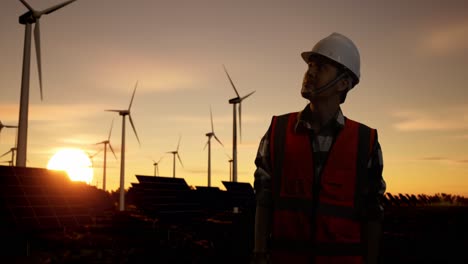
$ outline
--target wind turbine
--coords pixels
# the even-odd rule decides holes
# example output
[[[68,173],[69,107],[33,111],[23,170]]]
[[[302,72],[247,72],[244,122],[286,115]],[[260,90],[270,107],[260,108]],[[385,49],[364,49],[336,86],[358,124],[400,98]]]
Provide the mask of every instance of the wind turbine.
[[[20,0],[26,7],[29,11],[19,17],[19,23],[25,25],[25,32],[23,58],[20,104],[19,119],[18,140],[17,145],[18,151],[16,159],[16,165],[22,167],[26,167],[28,117],[29,99],[30,77],[31,42],[32,24],[36,24],[34,30],[34,36],[36,51],[40,89],[41,100],[43,100],[42,83],[41,55],[40,40],[40,17],[51,13],[77,0],[70,0],[46,9],[39,11],[34,9],[24,0]]]
[[[6,125],[4,125],[0,120],[0,135],[3,128],[18,128],[18,126]],[[16,142],[15,143],[16,145]]]
[[[176,155],[179,161],[183,168],[183,164],[182,162],[178,152],[180,144],[181,136],[179,136],[179,139],[177,147],[175,151],[166,152],[169,153],[173,154],[173,178],[175,178],[176,165],[175,165],[176,163],[175,159]]]
[[[153,158],[154,173],[154,176],[158,176],[159,175],[159,171],[158,166],[161,160],[162,160],[164,156],[163,156],[157,161],[156,162]]]
[[[238,105],[239,111],[239,124],[240,140],[242,140],[242,130],[241,119],[242,101],[254,93],[255,91],[252,92],[242,97],[239,94],[232,80],[227,71],[225,66],[223,65],[224,70],[237,96],[233,98],[229,99],[229,103],[233,105],[233,151],[232,155],[233,159],[233,171],[232,169],[233,177],[233,182],[237,182],[237,125],[236,121],[237,117],[236,110],[236,105]]]
[[[107,157],[107,145],[109,145],[109,147],[113,154],[116,160],[117,160],[117,158],[113,149],[110,142],[110,138],[113,126],[113,121],[115,120],[112,120],[112,121],[109,133],[107,140],[106,140],[96,143],[96,145],[100,144],[104,144],[104,152],[103,171],[103,185],[102,187],[105,192],[106,190],[106,167],[107,161],[106,163]],[[97,154],[96,152],[95,156]]]
[[[119,210],[124,212],[125,208],[124,204],[125,188],[125,118],[128,114],[129,118],[129,119],[137,140],[141,147],[141,144],[136,131],[130,112],[135,93],[138,83],[138,81],[137,81],[134,89],[130,103],[128,109],[122,110],[104,110],[107,111],[120,113],[118,114],[122,116],[122,134],[121,153],[121,157],[120,180],[120,195]]]
[[[0,158],[4,157],[5,156],[10,153],[11,153],[11,162],[8,162],[12,165],[10,166],[13,166],[13,162],[15,157],[15,152],[17,149],[16,147],[12,147],[10,150],[0,156]]]
[[[232,181],[232,164],[233,160],[230,156],[226,154],[227,158],[228,156],[229,168],[229,181]]]
[[[211,127],[211,132],[205,134],[208,138],[208,140],[204,147],[205,149],[207,145],[208,147],[208,187],[211,187],[211,138],[214,137],[224,148],[224,146],[220,140],[218,138],[214,132],[213,121],[211,107],[210,108]]]

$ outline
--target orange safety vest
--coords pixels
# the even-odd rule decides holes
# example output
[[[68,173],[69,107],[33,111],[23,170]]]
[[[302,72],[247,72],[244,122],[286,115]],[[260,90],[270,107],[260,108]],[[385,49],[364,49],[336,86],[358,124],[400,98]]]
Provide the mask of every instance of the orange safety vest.
[[[315,178],[314,171],[313,153],[309,134],[296,132],[295,127],[298,117],[298,112],[273,117],[271,125],[270,140],[270,154],[273,173],[272,182],[273,210],[273,216],[271,239],[271,263],[361,264],[366,253],[365,239],[362,226],[364,222],[361,216],[363,201],[363,192],[367,187],[367,166],[376,132],[376,130],[346,118],[344,127],[337,137],[329,153],[319,181]]]

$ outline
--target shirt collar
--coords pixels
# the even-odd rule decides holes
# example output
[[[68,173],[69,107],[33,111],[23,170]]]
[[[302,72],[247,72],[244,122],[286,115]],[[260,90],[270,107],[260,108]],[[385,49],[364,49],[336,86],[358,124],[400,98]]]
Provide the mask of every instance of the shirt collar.
[[[295,126],[295,131],[298,132],[302,131],[303,132],[307,132],[311,130],[312,130],[311,120],[313,120],[314,116],[311,110],[310,109],[309,105],[306,105],[306,106],[303,110],[298,113],[298,118],[297,122]],[[335,131],[339,130],[344,127],[345,123],[345,118],[342,112],[341,108],[339,108],[334,118],[333,118],[321,129],[325,128],[329,128]]]

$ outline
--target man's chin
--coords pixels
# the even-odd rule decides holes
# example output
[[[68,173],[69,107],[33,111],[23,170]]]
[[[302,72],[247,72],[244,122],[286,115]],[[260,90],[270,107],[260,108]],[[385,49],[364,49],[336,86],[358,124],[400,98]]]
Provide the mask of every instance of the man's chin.
[[[319,98],[319,95],[312,91],[313,90],[307,89],[302,89],[301,92],[302,97],[309,100],[315,100]]]

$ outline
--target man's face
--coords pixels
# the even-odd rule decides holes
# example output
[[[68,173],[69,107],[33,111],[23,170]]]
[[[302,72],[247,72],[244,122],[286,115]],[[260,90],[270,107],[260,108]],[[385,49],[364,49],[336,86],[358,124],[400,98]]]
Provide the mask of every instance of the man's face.
[[[324,86],[337,77],[338,71],[338,67],[331,62],[327,59],[323,57],[317,56],[310,56],[308,63],[308,68],[304,75],[301,93],[304,98],[311,100],[318,100],[327,98],[336,93],[336,84],[332,87],[319,94],[315,94],[316,90]]]

